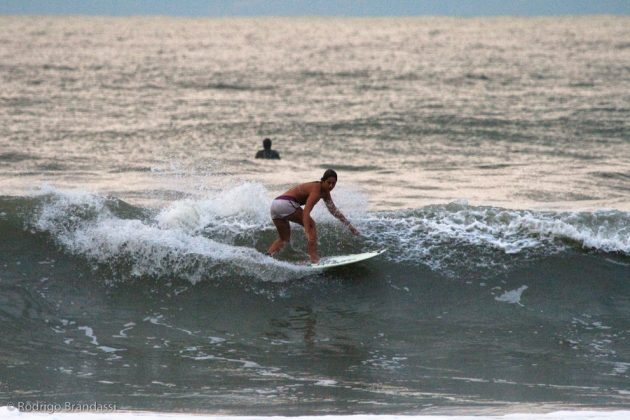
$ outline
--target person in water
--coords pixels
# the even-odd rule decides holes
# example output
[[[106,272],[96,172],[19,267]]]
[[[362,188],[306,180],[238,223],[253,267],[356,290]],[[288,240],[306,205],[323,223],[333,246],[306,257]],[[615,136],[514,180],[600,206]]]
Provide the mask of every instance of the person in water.
[[[272,150],[271,147],[272,143],[270,139],[266,137],[263,141],[263,149],[258,151],[256,154],[255,158],[270,159],[280,159],[280,155],[279,154],[276,150]]]
[[[307,250],[312,263],[317,263],[319,259],[317,252],[317,236],[315,223],[311,217],[311,211],[321,198],[323,199],[330,213],[348,227],[353,234],[358,235],[358,231],[336,207],[332,200],[330,193],[335,187],[337,180],[337,174],[333,169],[327,169],[320,181],[304,183],[295,186],[273,200],[270,209],[271,217],[277,229],[279,237],[271,245],[268,250],[268,254],[272,256],[283,248],[290,239],[291,230],[289,221],[303,225],[307,239]]]

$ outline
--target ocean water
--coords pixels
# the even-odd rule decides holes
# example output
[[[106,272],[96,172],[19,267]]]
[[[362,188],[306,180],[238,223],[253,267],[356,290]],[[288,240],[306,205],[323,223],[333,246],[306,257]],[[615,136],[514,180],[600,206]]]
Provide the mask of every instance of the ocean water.
[[[573,18],[201,19],[151,18],[24,17],[1,16],[0,31],[0,406],[34,403],[98,402],[126,410],[247,415],[449,414],[454,415],[591,409],[622,410],[630,408],[630,18],[606,16]],[[388,252],[368,262],[315,274],[304,269],[305,239],[302,230],[294,227],[291,245],[274,260],[264,254],[276,234],[268,212],[270,201],[293,184],[317,179],[330,166],[340,174],[332,199],[363,235],[354,238],[319,204],[314,212],[322,256],[387,248]],[[252,158],[267,136],[283,159],[265,162]]]

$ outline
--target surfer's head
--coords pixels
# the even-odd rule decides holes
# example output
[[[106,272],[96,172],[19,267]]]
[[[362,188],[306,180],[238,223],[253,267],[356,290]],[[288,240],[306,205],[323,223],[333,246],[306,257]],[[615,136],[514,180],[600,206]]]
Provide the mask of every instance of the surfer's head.
[[[327,169],[324,173],[321,179],[322,187],[326,189],[327,191],[331,191],[335,186],[337,181],[337,173],[332,169]]]
[[[269,138],[265,138],[263,141],[263,145],[264,149],[271,149],[272,143],[270,139]]]

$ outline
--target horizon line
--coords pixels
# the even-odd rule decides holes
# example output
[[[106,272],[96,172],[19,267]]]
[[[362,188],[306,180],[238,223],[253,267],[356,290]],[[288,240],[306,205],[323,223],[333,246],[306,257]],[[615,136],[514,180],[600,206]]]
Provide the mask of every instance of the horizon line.
[[[202,15],[145,13],[131,14],[62,13],[0,13],[0,17],[93,17],[114,18],[137,17],[190,18],[196,19],[213,18],[360,18],[415,18],[428,17],[451,18],[481,18],[485,17],[492,18],[506,17],[513,18],[550,18],[565,17],[569,18],[574,17],[630,17],[630,13],[607,13],[603,13],[549,14],[481,14],[477,15],[467,14],[420,14],[414,15],[406,14],[376,15],[328,14],[248,14]]]

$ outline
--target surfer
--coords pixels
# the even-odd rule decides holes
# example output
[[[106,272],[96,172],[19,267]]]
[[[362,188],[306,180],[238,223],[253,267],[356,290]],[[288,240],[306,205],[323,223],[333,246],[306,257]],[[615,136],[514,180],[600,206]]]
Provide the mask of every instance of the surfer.
[[[307,239],[307,250],[312,263],[317,263],[319,259],[317,252],[317,236],[315,223],[311,217],[311,211],[320,199],[323,199],[330,213],[348,227],[353,234],[358,235],[358,231],[336,207],[332,200],[330,193],[335,187],[337,180],[337,174],[333,169],[327,169],[320,181],[304,183],[295,186],[273,200],[270,209],[271,217],[277,229],[279,237],[271,245],[268,250],[268,254],[272,256],[283,248],[290,239],[291,230],[289,221],[303,225]]]

